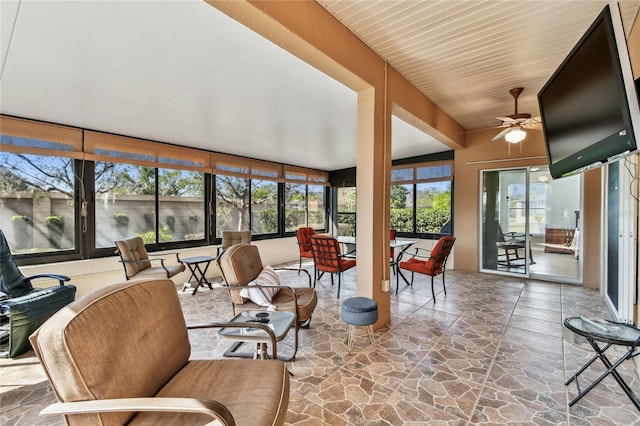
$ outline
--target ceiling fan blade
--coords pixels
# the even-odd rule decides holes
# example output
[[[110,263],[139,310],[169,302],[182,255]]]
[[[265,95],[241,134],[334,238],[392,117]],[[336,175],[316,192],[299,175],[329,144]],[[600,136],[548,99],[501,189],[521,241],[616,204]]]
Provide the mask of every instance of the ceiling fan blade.
[[[477,132],[484,131],[492,129],[497,129],[505,127],[501,125],[497,125],[499,126],[492,126],[474,129],[467,130],[460,133],[461,134],[465,134]]]
[[[503,122],[504,123],[517,123],[515,122],[517,121],[510,117],[494,117],[494,118]]]
[[[492,140],[493,141],[495,141],[505,136],[505,135],[513,128],[509,127],[507,128],[506,128],[496,135]]]

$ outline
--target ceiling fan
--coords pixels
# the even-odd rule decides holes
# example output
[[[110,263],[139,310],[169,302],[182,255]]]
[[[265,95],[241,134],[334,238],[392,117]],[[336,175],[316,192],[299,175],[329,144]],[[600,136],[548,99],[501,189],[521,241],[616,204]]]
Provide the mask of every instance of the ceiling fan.
[[[494,117],[502,122],[497,128],[505,128],[491,140],[494,141],[504,137],[507,142],[514,143],[518,143],[525,139],[526,135],[525,129],[530,129],[537,125],[541,122],[539,117],[532,117],[531,114],[525,113],[518,113],[518,98],[524,89],[521,86],[510,90],[510,94],[514,97],[515,105],[515,110],[514,114],[502,117]]]

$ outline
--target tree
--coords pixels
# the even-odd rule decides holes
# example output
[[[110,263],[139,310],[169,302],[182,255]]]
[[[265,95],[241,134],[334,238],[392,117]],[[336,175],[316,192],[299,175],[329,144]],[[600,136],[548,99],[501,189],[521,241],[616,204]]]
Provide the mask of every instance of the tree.
[[[248,227],[248,223],[245,223],[249,210],[250,178],[240,178],[232,176],[216,175],[216,196],[221,201],[217,203],[217,210],[216,221],[218,229],[221,230],[231,226],[229,229],[242,230],[244,226]],[[228,221],[231,219],[230,212],[224,212],[229,208],[238,212],[237,227]]]
[[[391,209],[401,209],[407,207],[407,195],[409,194],[409,190],[405,186],[399,185],[391,185]]]
[[[2,153],[0,171],[0,189],[15,192],[27,192],[36,193],[59,192],[65,194],[69,199],[73,199],[74,178],[72,159],[68,158],[8,153]]]

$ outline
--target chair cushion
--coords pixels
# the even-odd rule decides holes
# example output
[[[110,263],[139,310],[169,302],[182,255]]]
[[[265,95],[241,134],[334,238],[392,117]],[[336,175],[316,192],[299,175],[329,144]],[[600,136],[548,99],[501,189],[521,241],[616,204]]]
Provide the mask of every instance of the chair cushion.
[[[218,401],[225,405],[233,415],[236,425],[270,425],[283,424],[289,399],[289,375],[285,363],[275,360],[259,360],[234,359],[230,360],[191,360],[157,393],[157,397],[199,397]],[[129,424],[134,425],[187,425],[206,424],[212,418],[200,417],[185,413],[148,413],[138,413]],[[274,376],[279,377],[279,381],[274,380]]]
[[[403,269],[410,270],[414,272],[420,273],[428,275],[437,275],[442,272],[442,268],[436,268],[434,271],[433,267],[435,260],[434,258],[430,258],[427,260],[422,260],[414,258],[411,258],[406,261],[400,263],[399,267]]]
[[[7,241],[1,229],[0,230],[0,291],[7,294],[10,297],[19,297],[28,294],[33,288],[30,281],[26,279],[19,269],[12,255]]]
[[[341,317],[344,322],[354,325],[373,325],[378,319],[378,306],[376,301],[372,299],[364,297],[352,297],[343,301],[341,307]]]
[[[253,302],[261,306],[268,306],[272,305],[273,297],[279,292],[280,288],[276,287],[272,288],[267,288],[273,286],[280,286],[280,281],[278,275],[271,266],[265,264],[265,266],[256,279],[253,280],[245,287],[240,291],[240,296],[248,298]],[[268,286],[266,287],[255,287],[257,286]]]
[[[307,321],[313,313],[317,303],[317,293],[314,288],[304,287],[291,287],[296,295],[298,306],[297,312],[294,307],[293,297],[290,291],[282,288],[274,297],[272,301],[279,311],[284,311],[296,313],[298,323],[303,323]],[[243,311],[256,310],[262,310],[261,306],[256,304],[249,300],[245,303],[241,305],[234,305],[234,311],[236,314]]]
[[[312,257],[312,255],[310,256],[303,255],[302,253],[307,253],[311,254],[311,244],[310,237],[316,234],[315,230],[310,227],[302,227],[298,229],[296,234],[299,246],[300,256],[303,257]]]
[[[149,259],[144,243],[141,237],[136,237],[127,240],[115,241],[125,266],[128,277],[132,277],[140,272],[140,271],[151,267],[151,262],[147,260]]]
[[[183,315],[175,284],[169,279],[157,280],[135,280],[104,287],[62,308],[38,329],[30,339],[52,382],[60,385],[54,388],[59,401],[67,401],[105,399],[123,397],[153,397],[188,361],[190,354],[190,345]],[[114,413],[74,416],[75,424],[94,424],[99,417],[104,424],[125,424],[132,413]],[[128,342],[123,349],[111,342]]]
[[[299,254],[300,257],[303,258],[313,258],[313,253],[310,251],[300,251]]]
[[[263,269],[262,263],[257,246],[249,244],[244,244],[240,243],[232,246],[223,251],[217,261],[220,269],[223,273],[226,284],[230,287],[229,291],[231,300],[233,304],[244,304],[248,299],[239,295],[240,289],[236,287],[242,287],[246,285],[257,277]]]

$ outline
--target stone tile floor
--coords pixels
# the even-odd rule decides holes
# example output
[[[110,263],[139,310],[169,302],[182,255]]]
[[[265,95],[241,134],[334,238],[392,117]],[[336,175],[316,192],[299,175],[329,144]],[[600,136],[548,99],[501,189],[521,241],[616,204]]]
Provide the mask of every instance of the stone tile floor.
[[[562,326],[563,318],[578,315],[612,318],[597,291],[578,286],[475,273],[449,271],[447,275],[447,295],[442,292],[441,280],[436,279],[436,303],[432,300],[429,280],[418,276],[412,288],[401,282],[397,296],[393,282],[391,297],[392,323],[376,332],[377,348],[375,354],[361,329],[350,356],[344,342],[346,329],[340,318],[340,303],[327,275],[317,285],[319,300],[310,328],[301,330],[300,348],[295,361],[290,363],[291,393],[287,425],[504,425],[640,425],[640,414],[612,378],[608,377],[572,408],[567,404],[577,393],[574,383],[565,387],[565,382],[593,353],[562,338],[571,337]],[[64,425],[61,417],[38,415],[39,410],[56,400],[32,351],[18,358],[0,360],[0,423],[4,425]],[[224,291],[199,290],[197,294],[179,292],[188,324],[229,319],[231,311]],[[213,330],[191,331],[192,358],[220,357],[229,342],[219,342]],[[634,363],[630,360],[618,369],[637,394],[640,386]],[[355,271],[350,271],[344,275],[341,300],[355,295]],[[604,369],[598,360],[581,378],[583,388]],[[281,277],[284,285],[305,285],[295,273],[285,272]],[[280,353],[291,353],[293,339],[290,334],[278,347]]]

